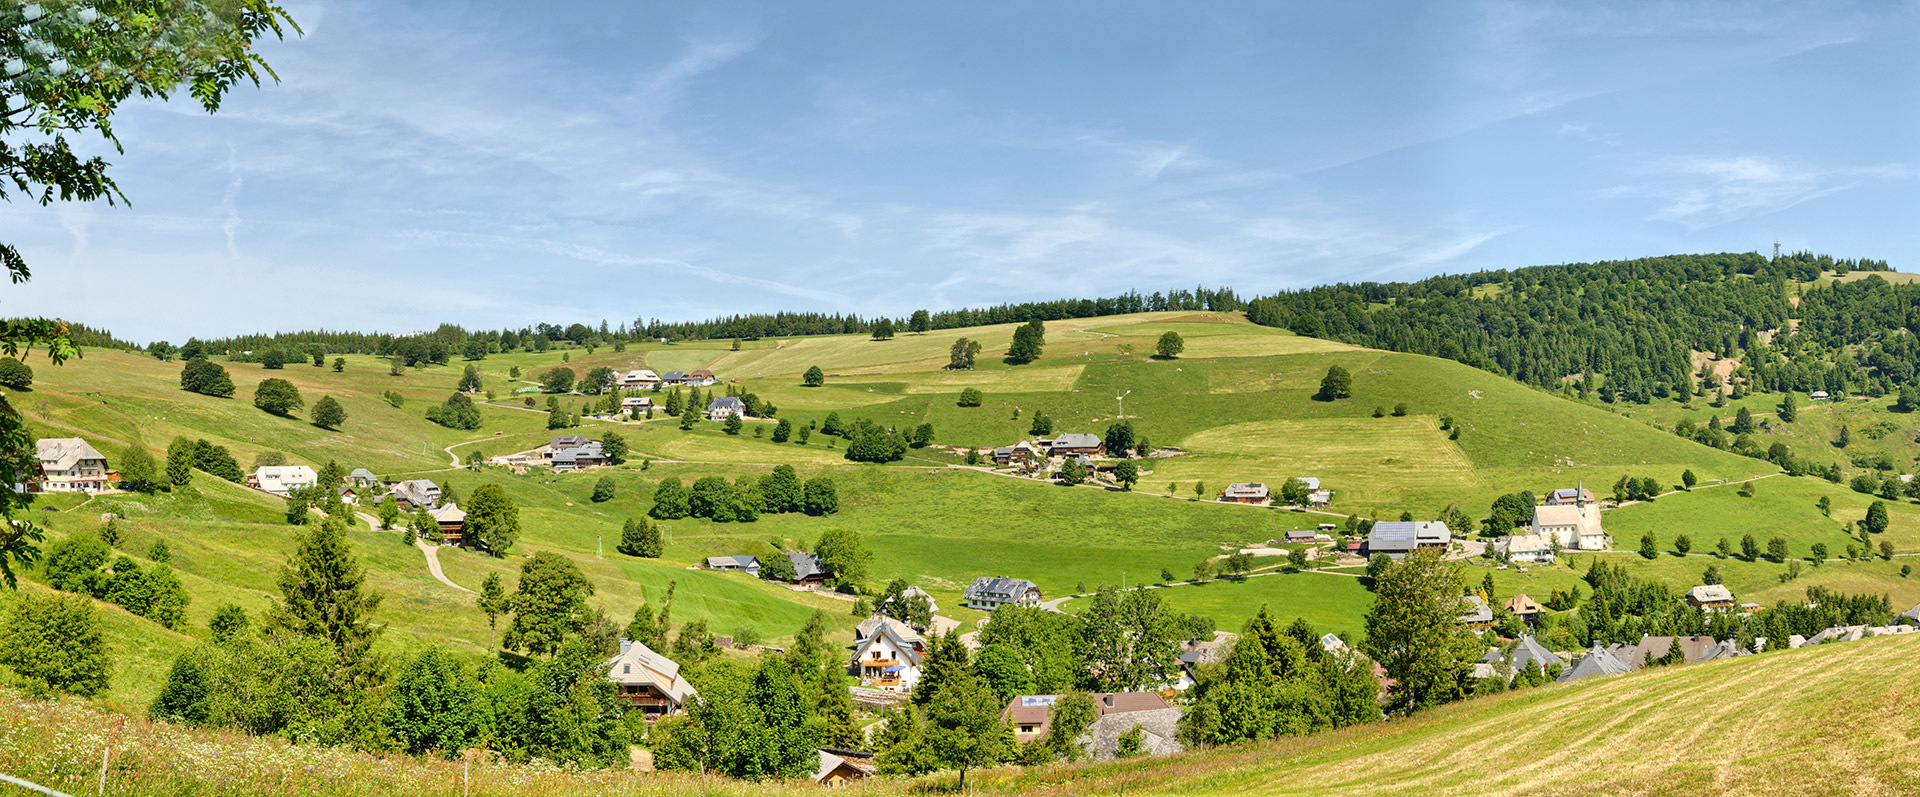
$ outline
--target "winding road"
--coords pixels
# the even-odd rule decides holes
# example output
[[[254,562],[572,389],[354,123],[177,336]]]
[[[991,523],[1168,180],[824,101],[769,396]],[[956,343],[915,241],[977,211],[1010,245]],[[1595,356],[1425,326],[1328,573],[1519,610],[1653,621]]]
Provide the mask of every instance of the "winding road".
[[[423,553],[429,573],[437,580],[443,584],[456,590],[471,593],[470,590],[453,582],[445,576],[437,556],[439,546],[428,542],[416,539],[414,545]],[[379,531],[379,522],[376,517],[362,512],[355,514],[369,525],[370,530]]]

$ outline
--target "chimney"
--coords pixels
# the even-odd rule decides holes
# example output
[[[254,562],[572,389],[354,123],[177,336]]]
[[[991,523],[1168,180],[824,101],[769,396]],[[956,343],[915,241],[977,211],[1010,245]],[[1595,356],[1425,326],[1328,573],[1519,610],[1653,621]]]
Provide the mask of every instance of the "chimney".
[[[633,641],[622,637],[619,641],[619,655],[626,655],[633,645]]]
[[[1102,696],[1102,701],[1107,708],[1112,708],[1114,705],[1114,693],[1108,693]]]

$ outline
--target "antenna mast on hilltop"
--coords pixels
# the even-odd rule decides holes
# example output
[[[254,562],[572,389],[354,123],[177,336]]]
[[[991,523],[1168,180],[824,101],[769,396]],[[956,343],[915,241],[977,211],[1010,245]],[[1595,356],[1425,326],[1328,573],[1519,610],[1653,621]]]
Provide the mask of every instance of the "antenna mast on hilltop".
[[[1781,244],[1776,240],[1773,244],[1773,259],[1777,261],[1780,256],[1780,250]]]

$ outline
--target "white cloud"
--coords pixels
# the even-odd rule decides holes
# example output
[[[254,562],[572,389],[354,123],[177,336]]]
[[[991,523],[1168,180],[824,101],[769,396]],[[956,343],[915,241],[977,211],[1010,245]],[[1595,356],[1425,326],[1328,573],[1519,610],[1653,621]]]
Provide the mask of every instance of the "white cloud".
[[[1632,198],[1653,200],[1655,206],[1646,219],[1681,225],[1693,231],[1753,216],[1781,211],[1805,202],[1869,184],[1912,180],[1916,173],[1913,165],[1896,163],[1844,168],[1817,168],[1763,155],[1696,156],[1661,158],[1642,170],[1645,182],[1606,189],[1598,193],[1599,198]]]

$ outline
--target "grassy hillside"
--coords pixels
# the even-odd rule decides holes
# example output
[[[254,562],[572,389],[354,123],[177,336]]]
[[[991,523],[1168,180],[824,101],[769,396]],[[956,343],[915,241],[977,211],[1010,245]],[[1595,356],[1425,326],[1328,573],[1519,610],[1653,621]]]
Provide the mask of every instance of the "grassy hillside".
[[[349,355],[343,373],[296,362],[279,371],[229,362],[238,396],[221,400],[178,390],[179,365],[134,354],[95,350],[63,367],[39,367],[35,390],[14,397],[44,435],[83,435],[113,458],[133,444],[159,454],[174,435],[203,437],[230,448],[245,468],[259,452],[282,451],[294,462],[365,467],[386,475],[431,477],[462,497],[484,483],[502,485],[520,507],[524,533],[514,556],[500,559],[450,549],[439,555],[447,577],[470,590],[495,571],[512,579],[522,555],[543,549],[570,556],[596,583],[592,604],[620,622],[677,580],[676,619],[706,618],[717,633],[752,631],[778,643],[818,609],[850,629],[850,601],[691,568],[707,556],[808,546],[832,527],[860,531],[876,554],[874,577],[913,579],[964,622],[981,616],[957,608],[960,589],[980,575],[1033,578],[1049,595],[1188,576],[1199,560],[1332,518],[1191,499],[1194,487],[1315,475],[1337,492],[1335,512],[1382,517],[1435,513],[1453,503],[1478,516],[1499,493],[1611,482],[1625,472],[1675,482],[1684,468],[1708,481],[1760,476],[1770,465],[1687,442],[1636,419],[1560,398],[1451,361],[1363,349],[1249,324],[1237,314],[1188,311],[1050,323],[1045,356],[1014,366],[1000,360],[1011,326],[956,330],[877,341],[861,336],[693,342],[497,354],[473,364],[496,399],[483,405],[480,431],[447,430],[424,420],[426,410],[452,393],[465,362],[390,373],[383,359]],[[779,405],[781,417],[808,424],[835,412],[895,426],[933,423],[938,444],[887,467],[849,463],[832,437],[777,445],[753,432],[728,437],[710,423],[688,433],[664,415],[646,423],[587,423],[585,435],[618,428],[636,452],[628,466],[583,475],[450,469],[450,455],[520,451],[546,441],[544,396],[514,394],[547,369],[563,366],[583,375],[591,368],[711,369]],[[193,595],[188,636],[205,636],[204,622],[220,602],[263,609],[294,538],[276,500],[205,476],[171,495],[99,497],[73,513],[48,514],[53,535],[94,532],[104,510],[128,517],[121,550],[141,560],[152,541],[165,538]],[[642,562],[613,552],[623,519],[647,512],[658,480],[757,477],[781,463],[838,481],[843,509],[832,517],[766,516],[749,525],[673,520],[665,558]],[[1136,492],[1066,487],[960,468],[956,446],[1003,445],[1024,437],[1036,411],[1052,416],[1057,432],[1105,430],[1125,393],[1126,418],[1158,446],[1178,446],[1183,455],[1153,459]],[[396,655],[430,642],[483,653],[489,632],[470,595],[431,579],[420,552],[362,524],[350,536],[375,588],[387,595],[385,648]],[[1808,514],[1815,491],[1833,489],[1841,520],[1865,511],[1844,489],[1781,478],[1765,480],[1758,497],[1720,508],[1732,490],[1703,490],[1608,515],[1624,546],[1650,527],[1666,541],[1677,527],[1740,523],[1788,534],[1798,551],[1818,540],[1843,550],[1840,524]],[[1357,631],[1370,595],[1344,576],[1304,575],[1168,590],[1168,603],[1232,627],[1263,603],[1331,630]],[[256,384],[269,375],[294,381],[309,403],[331,394],[350,414],[339,432],[260,412],[249,401]],[[1822,567],[1822,579],[1846,569],[1876,591],[1900,591],[1896,562]],[[1311,398],[1330,364],[1352,372],[1354,397],[1330,403]],[[948,347],[960,336],[984,342],[976,371],[945,371]],[[115,686],[115,705],[140,705],[157,685],[137,668]],[[1904,506],[1895,511],[1895,544],[1920,551],[1920,514]],[[1782,566],[1764,562],[1723,566],[1759,594]],[[1170,329],[1187,338],[1186,353],[1172,361],[1149,357],[1155,339]],[[1681,587],[1697,578],[1701,562],[1647,563]],[[164,651],[140,637],[151,626],[135,619],[115,643]],[[613,501],[591,502],[592,485],[605,474],[617,484]],[[830,375],[824,388],[801,387],[800,374],[814,364]],[[984,407],[960,408],[955,399],[968,386],[987,392]],[[1712,537],[1695,532],[1696,551],[1711,548]],[[1440,427],[1445,416],[1460,430],[1456,440]],[[1372,417],[1405,403],[1406,416]],[[404,397],[397,409],[382,397],[389,390]],[[71,509],[82,499],[48,500]]]
[[[986,771],[968,777],[974,791],[998,794],[1214,794],[1218,793],[1387,794],[1652,794],[1887,795],[1920,791],[1920,752],[1910,743],[1920,728],[1912,697],[1920,688],[1920,636],[1882,638],[1550,686],[1445,706],[1418,717],[1300,738],[1139,761]],[[0,690],[0,770],[77,794],[96,788],[101,752],[111,747],[107,786],[116,793],[236,795],[302,793],[319,795],[744,794],[818,793],[812,784],[748,784],[675,775],[622,772],[571,773],[548,768],[397,759],[179,728],[105,714],[76,701],[34,702]],[[919,780],[870,779],[857,789],[868,794],[916,794],[952,784],[951,774]]]

